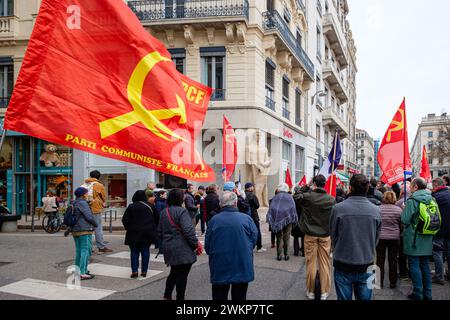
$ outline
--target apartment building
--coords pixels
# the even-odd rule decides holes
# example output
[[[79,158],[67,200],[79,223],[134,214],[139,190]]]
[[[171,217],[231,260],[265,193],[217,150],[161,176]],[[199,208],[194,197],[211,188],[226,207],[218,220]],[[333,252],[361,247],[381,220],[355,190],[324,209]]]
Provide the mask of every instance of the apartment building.
[[[375,158],[374,141],[365,130],[356,129],[357,153],[357,160],[361,170],[361,173],[366,175],[369,179],[374,178],[375,164]]]

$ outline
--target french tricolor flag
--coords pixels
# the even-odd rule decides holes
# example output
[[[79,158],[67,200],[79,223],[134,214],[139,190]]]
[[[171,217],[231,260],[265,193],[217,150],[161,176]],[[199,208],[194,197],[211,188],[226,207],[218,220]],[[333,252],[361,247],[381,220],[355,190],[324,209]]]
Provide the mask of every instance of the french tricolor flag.
[[[340,163],[342,156],[342,152],[339,133],[337,130],[333,142],[333,147],[328,157],[324,163],[318,175],[323,175],[328,180],[325,188],[330,195],[336,197],[336,175],[335,173]]]

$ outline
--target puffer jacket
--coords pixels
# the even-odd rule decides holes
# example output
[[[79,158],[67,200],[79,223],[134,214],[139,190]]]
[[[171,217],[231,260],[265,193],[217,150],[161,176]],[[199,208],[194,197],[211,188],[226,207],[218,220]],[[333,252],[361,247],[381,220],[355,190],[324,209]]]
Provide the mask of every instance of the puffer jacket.
[[[76,199],[73,204],[76,218],[77,222],[71,229],[72,233],[75,235],[80,232],[92,232],[97,225],[97,224],[88,203],[85,199]]]
[[[184,208],[180,207],[171,206],[162,212],[158,228],[159,239],[162,239],[162,246],[164,254],[164,260],[167,265],[174,266],[188,264],[192,264],[197,261],[197,257],[195,251],[198,245],[198,240],[196,236],[195,229],[188,211]]]

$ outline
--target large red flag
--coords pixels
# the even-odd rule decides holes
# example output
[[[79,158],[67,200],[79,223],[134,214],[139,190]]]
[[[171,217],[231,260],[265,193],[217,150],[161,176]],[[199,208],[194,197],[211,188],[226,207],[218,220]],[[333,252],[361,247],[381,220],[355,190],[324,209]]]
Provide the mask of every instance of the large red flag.
[[[306,175],[304,176],[303,177],[299,184],[300,187],[303,187],[307,185],[307,180]]]
[[[423,150],[421,165],[420,177],[424,178],[427,182],[431,182],[432,178],[432,177],[429,166],[429,162],[427,154],[426,148],[424,145]]]
[[[293,186],[293,184],[291,174],[288,166],[286,173],[285,182],[289,187],[290,188],[294,187]]]
[[[79,149],[102,156],[133,163],[173,175],[196,181],[215,181],[213,169],[204,164],[194,146],[194,131],[200,133],[212,90],[178,73],[166,48],[145,30],[135,15],[123,1],[99,0],[43,0],[41,6],[11,101],[6,114],[5,128],[23,133],[55,143]]]
[[[237,148],[237,141],[235,133],[233,128],[227,118],[223,115],[223,154],[222,152],[223,158],[223,177],[225,182],[229,181],[235,170],[235,167],[238,159]]]
[[[400,107],[394,117],[385,135],[379,150],[378,157],[379,165],[383,173],[381,180],[387,184],[392,185],[401,181],[404,180],[404,172],[410,172],[412,168],[410,158],[406,114],[406,104],[404,99]]]

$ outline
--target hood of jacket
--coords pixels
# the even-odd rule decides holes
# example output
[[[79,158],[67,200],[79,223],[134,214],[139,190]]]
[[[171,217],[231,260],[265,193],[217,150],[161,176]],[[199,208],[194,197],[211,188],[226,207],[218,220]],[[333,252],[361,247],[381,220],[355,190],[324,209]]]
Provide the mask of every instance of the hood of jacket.
[[[420,190],[416,192],[410,197],[410,198],[426,204],[428,205],[432,200],[433,199],[431,193],[427,190]]]

